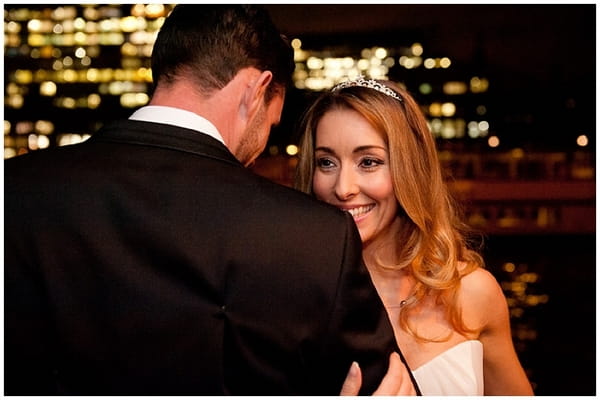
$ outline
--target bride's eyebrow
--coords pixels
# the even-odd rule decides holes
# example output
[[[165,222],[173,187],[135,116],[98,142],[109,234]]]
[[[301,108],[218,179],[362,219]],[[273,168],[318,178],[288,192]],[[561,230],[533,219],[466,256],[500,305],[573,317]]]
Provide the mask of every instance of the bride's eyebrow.
[[[384,147],[375,145],[367,145],[363,146],[360,146],[354,149],[353,152],[354,153],[359,153],[364,152],[375,149],[376,149],[388,152],[386,151],[388,150]]]
[[[315,152],[320,151],[332,154],[335,154],[335,151],[332,149],[328,147],[322,146],[315,148]]]
[[[367,152],[374,149],[383,151],[387,152],[387,149],[385,147],[376,145],[363,145],[365,146],[360,146],[355,148],[352,152],[356,154],[358,153]],[[320,146],[316,148],[315,147],[315,152],[322,152],[330,154],[336,154],[335,150],[329,147],[324,146]]]

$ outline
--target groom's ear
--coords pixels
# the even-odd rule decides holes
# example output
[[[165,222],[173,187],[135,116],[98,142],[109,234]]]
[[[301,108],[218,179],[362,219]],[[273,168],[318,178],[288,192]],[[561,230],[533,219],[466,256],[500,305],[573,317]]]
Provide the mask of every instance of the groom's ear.
[[[244,118],[248,121],[252,119],[256,113],[265,103],[265,98],[269,85],[272,80],[273,76],[271,71],[261,71],[255,70],[250,72],[252,78],[247,81],[242,98],[242,103],[240,109],[243,118]]]

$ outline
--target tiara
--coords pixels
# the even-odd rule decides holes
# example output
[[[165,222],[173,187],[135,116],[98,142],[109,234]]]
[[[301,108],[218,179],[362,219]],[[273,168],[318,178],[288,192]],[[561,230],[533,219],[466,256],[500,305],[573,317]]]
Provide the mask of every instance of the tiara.
[[[335,91],[346,88],[355,86],[368,88],[373,89],[391,97],[398,100],[398,101],[402,102],[401,97],[393,90],[387,86],[381,83],[371,79],[366,80],[362,75],[356,79],[342,82],[334,86],[330,91]]]

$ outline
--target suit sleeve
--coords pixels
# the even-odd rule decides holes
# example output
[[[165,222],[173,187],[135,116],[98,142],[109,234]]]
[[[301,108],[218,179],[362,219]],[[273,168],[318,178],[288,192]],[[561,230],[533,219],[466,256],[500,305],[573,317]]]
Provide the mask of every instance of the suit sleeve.
[[[32,255],[27,250],[27,241],[22,239],[21,228],[33,223],[23,219],[25,214],[20,208],[23,202],[16,195],[8,178],[7,188],[5,230],[8,234],[5,240],[4,271],[4,395],[44,395],[55,394],[52,369],[50,365],[51,356],[48,344],[50,332],[47,316],[48,315],[47,300],[43,298],[44,289],[39,279],[34,278],[40,275],[33,266]]]
[[[321,349],[327,356],[327,360],[314,367],[321,376],[314,379],[328,379],[330,382],[321,382],[324,386],[334,385],[328,389],[337,395],[352,361],[358,361],[364,377],[360,395],[370,395],[377,389],[387,370],[390,354],[395,351],[401,354],[396,342],[391,325],[384,307],[372,283],[369,273],[362,260],[362,249],[358,232],[351,217],[347,216],[346,220],[347,228],[337,290],[325,341],[321,345],[325,348]]]

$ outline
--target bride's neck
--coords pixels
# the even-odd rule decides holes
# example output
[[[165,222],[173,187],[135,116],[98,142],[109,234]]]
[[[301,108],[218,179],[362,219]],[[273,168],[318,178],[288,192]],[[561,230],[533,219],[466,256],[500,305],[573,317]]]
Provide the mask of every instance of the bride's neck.
[[[398,258],[395,247],[388,241],[386,246],[375,246],[372,244],[363,247],[363,257],[370,274],[372,280],[380,297],[386,306],[398,304],[410,296],[415,284],[408,268],[397,268]]]

